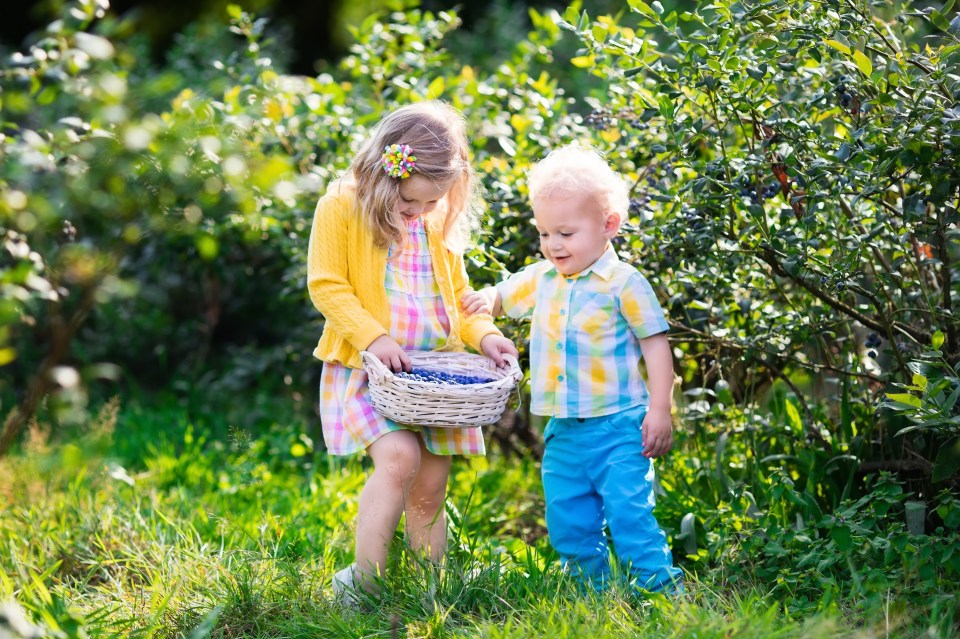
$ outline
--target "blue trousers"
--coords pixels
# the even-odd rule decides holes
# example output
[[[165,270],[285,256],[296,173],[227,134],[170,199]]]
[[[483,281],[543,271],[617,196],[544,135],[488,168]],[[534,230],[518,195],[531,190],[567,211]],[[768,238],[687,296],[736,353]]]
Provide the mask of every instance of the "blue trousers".
[[[610,581],[610,555],[604,531],[605,524],[609,529],[616,557],[624,575],[637,587],[652,591],[680,589],[681,571],[674,566],[666,538],[653,514],[655,500],[653,492],[654,472],[652,461],[643,456],[641,424],[647,408],[641,406],[603,417],[585,418],[551,418],[545,429],[545,452],[542,464],[542,474],[546,503],[546,522],[551,542],[565,563],[594,588],[603,589]]]

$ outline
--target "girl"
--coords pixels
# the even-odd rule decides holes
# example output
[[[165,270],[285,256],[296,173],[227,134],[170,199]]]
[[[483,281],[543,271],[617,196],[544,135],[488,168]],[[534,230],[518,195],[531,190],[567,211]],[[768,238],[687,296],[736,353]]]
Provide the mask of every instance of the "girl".
[[[393,371],[411,370],[406,350],[463,350],[466,343],[504,366],[503,353],[518,355],[513,343],[499,332],[489,315],[464,316],[458,302],[468,288],[461,252],[478,211],[477,179],[469,164],[464,118],[456,109],[433,100],[403,107],[382,118],[342,178],[332,183],[318,203],[311,233],[308,258],[308,288],[312,300],[326,321],[314,356],[324,361],[320,385],[320,412],[325,443],[330,454],[345,455],[365,450],[375,466],[359,497],[355,553],[356,563],[336,573],[333,582],[335,596],[346,603],[355,603],[352,588],[370,589],[373,577],[384,573],[388,545],[403,513],[409,545],[437,562],[446,550],[444,500],[452,454],[483,455],[484,445],[480,428],[451,429],[399,424],[380,415],[370,406],[367,376],[362,369],[359,351],[368,350]]]

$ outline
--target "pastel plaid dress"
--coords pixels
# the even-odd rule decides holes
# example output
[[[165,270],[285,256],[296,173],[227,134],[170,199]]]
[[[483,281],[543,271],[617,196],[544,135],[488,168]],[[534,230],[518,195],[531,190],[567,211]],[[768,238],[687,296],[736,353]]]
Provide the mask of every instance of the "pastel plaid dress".
[[[339,363],[324,362],[320,383],[320,414],[324,439],[328,453],[336,455],[347,455],[363,450],[384,434],[401,429],[414,430],[421,433],[427,449],[436,455],[484,455],[485,449],[481,427],[451,428],[402,425],[377,413],[370,403],[367,374],[364,370],[347,367]],[[399,252],[395,242],[389,249],[384,285],[391,311],[388,333],[404,350],[434,350],[446,342],[450,324],[434,275],[425,227],[419,217],[408,223],[406,243]]]

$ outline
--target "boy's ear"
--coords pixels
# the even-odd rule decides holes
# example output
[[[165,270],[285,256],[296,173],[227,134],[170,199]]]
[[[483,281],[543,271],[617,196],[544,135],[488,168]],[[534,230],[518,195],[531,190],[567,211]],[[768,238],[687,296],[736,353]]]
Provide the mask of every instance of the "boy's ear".
[[[617,235],[621,224],[621,217],[619,213],[611,212],[605,217],[604,233],[608,239]]]

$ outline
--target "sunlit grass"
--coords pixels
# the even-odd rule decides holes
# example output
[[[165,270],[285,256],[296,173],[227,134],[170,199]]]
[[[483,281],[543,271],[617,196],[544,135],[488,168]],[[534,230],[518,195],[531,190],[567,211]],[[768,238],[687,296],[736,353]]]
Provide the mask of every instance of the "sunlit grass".
[[[21,452],[0,462],[0,600],[15,599],[32,622],[63,632],[62,636],[225,637],[484,637],[493,639],[605,637],[864,637],[917,636],[926,628],[922,612],[882,604],[869,607],[833,604],[827,595],[817,610],[801,615],[769,596],[764,584],[727,586],[722,569],[689,577],[686,593],[676,598],[617,591],[600,594],[584,591],[558,568],[543,534],[541,497],[536,464],[492,457],[455,464],[448,507],[451,551],[440,569],[405,551],[398,535],[392,566],[376,597],[367,598],[359,612],[344,610],[329,599],[331,575],[351,560],[356,499],[367,471],[364,460],[334,461],[302,445],[301,428],[268,424],[250,432],[235,428],[225,440],[208,439],[204,424],[187,420],[178,408],[121,411],[115,403],[106,405],[69,443],[50,443],[42,427],[34,425]]]

